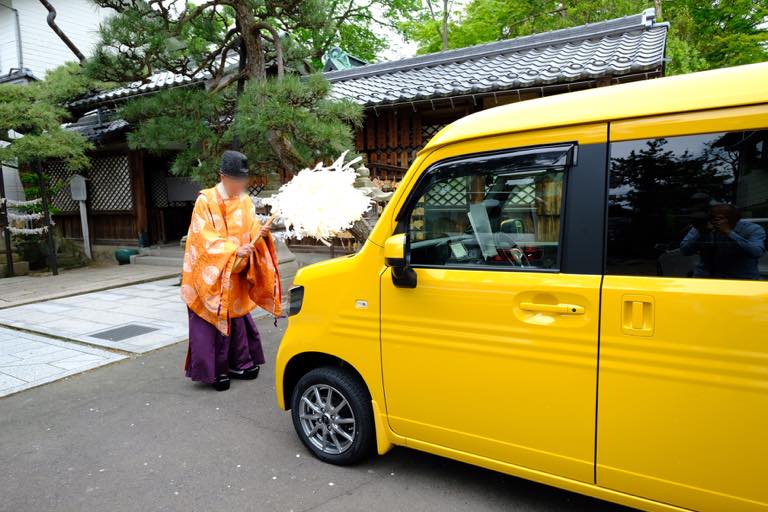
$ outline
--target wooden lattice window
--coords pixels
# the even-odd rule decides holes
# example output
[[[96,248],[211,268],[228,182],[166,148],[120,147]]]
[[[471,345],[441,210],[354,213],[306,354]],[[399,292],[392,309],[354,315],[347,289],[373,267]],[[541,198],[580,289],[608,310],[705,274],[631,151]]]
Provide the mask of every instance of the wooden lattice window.
[[[74,173],[63,161],[48,161],[43,164],[43,171],[49,177],[52,191],[54,192],[51,198],[51,203],[55,210],[61,213],[70,213],[78,210],[77,202],[72,200],[69,186],[70,178]]]
[[[153,208],[165,208],[184,207],[193,201],[171,201],[169,198],[168,183],[167,178],[172,175],[165,170],[157,170],[147,173],[146,178],[149,184],[149,197],[150,203]]]
[[[149,197],[151,206],[155,208],[165,208],[169,206],[167,184],[165,180],[166,173],[162,171],[151,171],[146,174],[146,178],[149,183]]]
[[[113,156],[100,156],[92,158],[92,166],[88,173],[90,181],[90,203],[92,211],[131,211],[133,207],[133,200],[131,182],[131,175],[127,155],[115,155]]]
[[[257,197],[261,193],[264,188],[264,184],[258,181],[252,180],[247,190],[250,197]]]
[[[182,207],[188,204],[188,202],[182,201],[169,201],[168,186],[166,179],[170,174],[164,171],[156,171],[147,174],[147,179],[149,183],[149,197],[150,203],[153,208],[163,208]],[[257,197],[265,187],[261,180],[253,179],[247,190],[248,194],[252,197]]]
[[[427,205],[434,206],[465,206],[467,202],[468,192],[468,177],[459,177],[438,183],[426,193],[425,198]]]
[[[445,124],[423,124],[422,127],[422,138],[424,145],[433,137],[443,128],[447,125]]]
[[[89,209],[94,212],[117,211],[131,211],[133,207],[133,200],[131,176],[127,155],[114,155],[112,156],[94,156],[91,160],[91,168],[80,172],[88,179]],[[43,171],[49,176],[53,194],[51,200],[52,206],[61,213],[70,213],[78,211],[78,203],[72,200],[69,185],[71,177],[75,174],[63,161],[48,161],[43,164]]]

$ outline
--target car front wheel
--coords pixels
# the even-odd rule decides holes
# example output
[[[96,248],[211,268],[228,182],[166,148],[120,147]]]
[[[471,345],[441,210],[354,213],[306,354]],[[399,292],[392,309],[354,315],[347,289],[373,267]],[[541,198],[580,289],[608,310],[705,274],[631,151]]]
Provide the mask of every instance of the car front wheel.
[[[338,465],[348,465],[358,463],[370,454],[374,446],[375,438],[374,427],[369,394],[365,386],[356,375],[342,368],[332,367],[321,367],[310,371],[301,378],[293,390],[291,408],[294,426],[301,440],[319,460]]]

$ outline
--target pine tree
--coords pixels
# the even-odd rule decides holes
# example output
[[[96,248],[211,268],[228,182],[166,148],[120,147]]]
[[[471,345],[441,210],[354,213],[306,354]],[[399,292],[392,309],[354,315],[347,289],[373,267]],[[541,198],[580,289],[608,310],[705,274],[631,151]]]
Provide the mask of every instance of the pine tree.
[[[53,159],[63,160],[73,169],[82,169],[90,164],[85,153],[91,146],[80,134],[62,129],[62,123],[71,119],[69,113],[65,107],[66,102],[89,91],[107,84],[91,81],[76,63],[69,63],[47,73],[45,80],[24,85],[20,84],[0,84],[0,161],[16,161],[19,166],[23,168],[35,162]]]
[[[370,55],[385,43],[370,30],[374,17],[371,7],[374,3],[387,12],[401,12],[410,7],[412,0],[380,0],[362,8],[353,3],[319,0],[214,0],[195,4],[165,0],[95,0],[98,5],[118,11],[101,30],[101,41],[86,66],[90,77],[124,83],[144,80],[156,71],[168,71],[197,80],[205,74],[205,85],[166,90],[153,96],[132,100],[119,111],[133,126],[128,140],[131,147],[152,151],[177,150],[172,172],[195,177],[200,182],[210,182],[215,176],[216,160],[223,149],[235,146],[248,155],[261,171],[295,172],[320,160],[335,159],[342,150],[353,149],[351,128],[361,120],[361,108],[351,101],[329,100],[330,87],[320,76],[297,80],[296,76],[312,73],[320,63],[319,56],[345,38]],[[369,27],[352,38],[348,29]]]

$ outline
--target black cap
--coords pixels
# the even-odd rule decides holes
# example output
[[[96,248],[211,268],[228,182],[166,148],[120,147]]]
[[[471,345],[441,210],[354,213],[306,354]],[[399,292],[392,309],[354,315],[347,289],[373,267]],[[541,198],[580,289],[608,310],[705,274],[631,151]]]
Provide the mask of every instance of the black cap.
[[[221,170],[221,174],[226,176],[238,178],[246,178],[249,176],[248,161],[247,157],[238,151],[228,150],[222,154]]]

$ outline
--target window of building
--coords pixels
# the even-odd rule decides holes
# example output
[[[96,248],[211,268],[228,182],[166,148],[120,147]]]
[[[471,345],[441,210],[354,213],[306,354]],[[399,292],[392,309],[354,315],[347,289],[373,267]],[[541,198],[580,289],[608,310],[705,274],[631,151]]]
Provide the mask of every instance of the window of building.
[[[766,228],[768,224],[768,130],[684,136],[620,142],[611,144],[607,258],[606,273],[617,275],[629,275],[737,279],[768,279],[768,257],[765,250]]]

